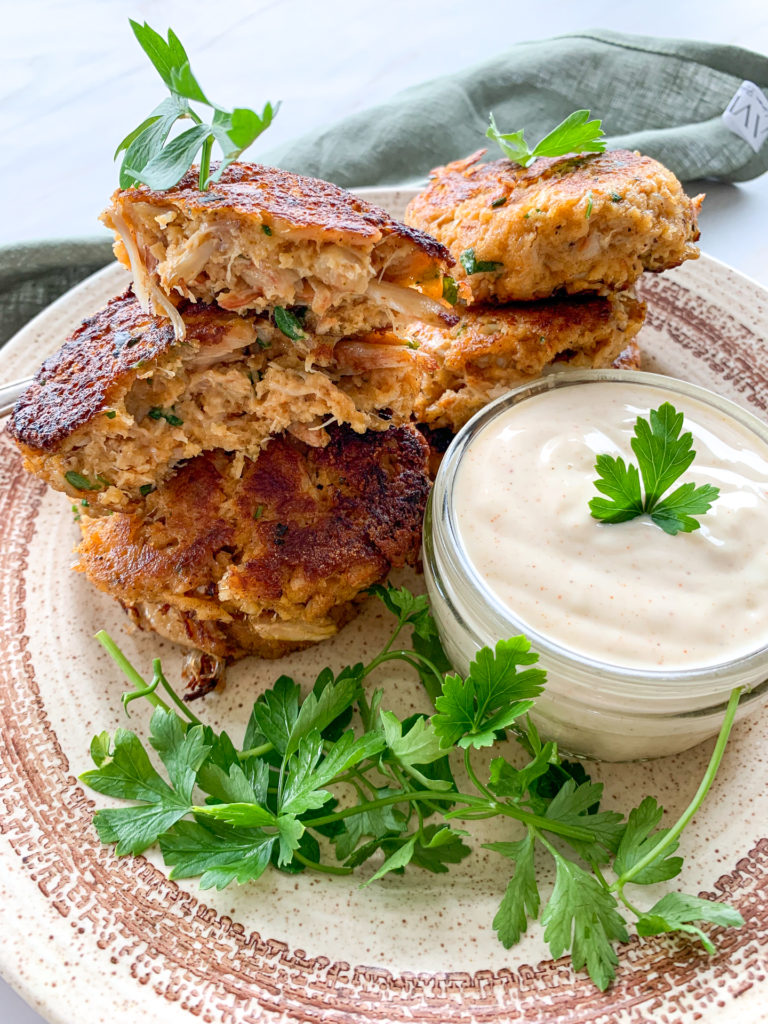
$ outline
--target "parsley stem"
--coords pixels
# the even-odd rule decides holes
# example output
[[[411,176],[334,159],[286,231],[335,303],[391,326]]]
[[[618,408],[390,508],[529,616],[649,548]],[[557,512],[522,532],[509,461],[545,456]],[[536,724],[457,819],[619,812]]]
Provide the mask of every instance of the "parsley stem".
[[[538,839],[550,853],[557,863],[558,861],[562,859],[560,854],[557,850],[541,833],[538,829],[534,828],[530,831],[532,831],[536,839]]]
[[[461,811],[456,811],[448,812],[443,816],[447,819],[453,819],[465,821],[474,820],[482,820],[498,816],[499,812],[496,808],[477,812]]]
[[[394,660],[403,660],[419,673],[420,665],[427,668],[435,677],[435,684],[429,684],[423,680],[424,686],[433,705],[442,692],[442,676],[432,662],[424,656],[414,651],[407,651],[399,649],[394,651],[388,650],[374,658],[364,671],[364,676],[384,662]]]
[[[643,916],[643,912],[632,904],[626,897],[623,890],[623,886],[619,886],[616,894],[621,901],[635,916],[639,918]]]
[[[600,883],[607,891],[610,887],[598,864],[590,862],[590,865],[594,874]]]
[[[364,795],[359,786],[363,786],[371,793],[377,793],[375,785],[369,780],[365,776],[362,771],[351,767],[348,771],[337,776],[332,780],[333,784],[346,782],[354,786],[362,800]]]
[[[514,819],[534,829],[542,829],[557,835],[576,840],[589,841],[594,839],[593,834],[587,830],[577,826],[573,826],[533,814],[511,804],[496,801],[490,802],[476,798],[469,798],[474,803],[478,800],[493,813],[489,814],[471,813],[465,816],[459,811],[452,811],[445,814],[445,818],[451,818],[471,820],[473,818],[488,817],[500,814]],[[464,795],[458,795],[458,799],[462,801],[468,801],[468,797]]]
[[[201,154],[199,176],[199,189],[202,193],[208,189],[208,178],[210,170],[210,164],[212,148],[214,140],[213,136],[209,134],[204,141]]]
[[[458,800],[470,803],[476,802],[485,804],[485,801],[473,796],[463,796],[453,791],[432,791],[428,790],[410,791],[406,790],[392,795],[363,803],[314,819],[302,821],[306,827],[316,827],[338,821],[348,817],[400,803],[406,803],[412,800],[433,800],[454,802]]]
[[[238,760],[243,761],[252,757],[261,757],[274,749],[273,744],[268,742],[261,745],[238,753]]]
[[[404,621],[399,621],[395,629],[381,653],[382,655],[387,653],[391,649],[392,645],[404,626]]]
[[[655,860],[676,840],[696,813],[711,787],[720,764],[734,721],[743,687],[736,687],[731,692],[725,715],[709,764],[695,795],[686,809],[676,823],[662,839],[645,855],[620,876],[610,889],[621,893],[624,885],[629,882]]]
[[[298,850],[294,850],[293,857],[308,868],[317,871],[333,875],[347,875],[352,873],[354,869],[345,867],[328,865],[313,861],[302,855]]]
[[[464,749],[464,764],[465,770],[469,778],[479,791],[485,795],[490,800],[495,804],[496,798],[486,786],[482,784],[477,776],[471,763],[469,746]]]
[[[170,685],[163,673],[160,659],[154,659],[153,664],[153,685],[159,683],[166,691],[176,706],[181,710],[184,715],[192,724],[199,725],[203,724],[200,719],[196,716],[178,696]]]
[[[145,680],[132,665],[117,645],[105,630],[100,630],[95,637],[135,688],[137,696],[144,696],[154,706],[170,712],[171,708],[155,693],[151,684],[147,684]]]
[[[453,790],[445,791],[417,790],[419,791],[403,791],[396,794],[343,809],[334,813],[302,822],[307,828],[314,828],[341,820],[348,817],[395,804],[416,801],[461,802],[473,807],[510,817],[532,827],[542,829],[564,837],[587,841],[593,839],[592,833],[585,829],[544,818],[508,804],[488,801],[484,798],[458,792]],[[461,818],[461,812],[450,812],[449,816],[453,818]]]

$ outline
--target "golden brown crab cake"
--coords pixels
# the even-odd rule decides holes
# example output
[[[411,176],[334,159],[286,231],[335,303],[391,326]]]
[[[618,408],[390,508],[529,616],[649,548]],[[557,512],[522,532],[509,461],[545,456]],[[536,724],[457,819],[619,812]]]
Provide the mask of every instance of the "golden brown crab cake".
[[[363,590],[385,579],[391,568],[414,563],[419,552],[422,520],[428,492],[427,445],[416,429],[406,426],[358,435],[346,428],[334,428],[326,448],[310,447],[285,434],[271,440],[255,460],[212,451],[187,463],[147,498],[145,514],[81,519],[83,535],[77,567],[100,589],[118,599],[138,624],[186,645],[230,660],[250,653],[272,658],[332,636],[356,612]]]
[[[550,370],[568,367],[608,368],[628,348],[644,322],[645,305],[629,291],[606,296],[582,296],[503,306],[478,305],[466,310],[457,327],[445,330],[415,324],[409,334],[438,364],[439,369],[426,377],[415,410],[415,420],[433,428],[447,427],[455,432],[484,406],[510,389],[535,379]]]
[[[88,500],[93,515],[106,510],[128,512],[139,508],[147,492],[168,476],[177,463],[216,447],[255,456],[272,434],[287,429],[314,446],[328,442],[327,422],[348,423],[358,433],[409,421],[419,391],[426,357],[389,331],[314,347],[288,337],[267,318],[243,318],[214,306],[183,304],[186,340],[177,343],[169,320],[145,313],[131,292],[124,293],[82,324],[59,351],[46,361],[12,413],[9,429],[25,456],[25,467],[71,497]]]
[[[193,168],[172,188],[159,192],[143,186],[116,191],[102,219],[117,234],[116,255],[134,273],[134,286],[143,306],[171,318],[180,337],[185,329],[174,308],[182,297],[216,304],[241,314],[299,305],[307,307],[307,327],[315,334],[345,336],[393,326],[404,319],[422,318],[431,322],[452,322],[452,309],[442,301],[442,274],[452,261],[446,249],[427,234],[398,222],[381,209],[327,182],[256,164],[233,163],[207,192],[198,191],[198,171]]]
[[[673,173],[652,158],[625,150],[537,159],[525,169],[505,159],[480,164],[481,151],[433,171],[428,187],[410,202],[406,212],[406,223],[429,232],[449,248],[457,263],[454,273],[458,280],[468,279],[474,302],[528,301],[547,297],[561,291],[603,293],[630,287],[644,270],[659,272],[698,256],[697,214],[703,197],[689,198]]]

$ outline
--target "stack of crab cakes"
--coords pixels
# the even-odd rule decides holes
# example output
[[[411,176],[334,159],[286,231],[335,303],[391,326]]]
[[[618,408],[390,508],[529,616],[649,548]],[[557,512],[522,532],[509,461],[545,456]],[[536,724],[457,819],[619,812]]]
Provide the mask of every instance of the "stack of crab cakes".
[[[645,306],[632,291],[642,272],[662,272],[698,255],[697,215],[703,196],[688,198],[676,177],[657,161],[630,151],[614,151],[538,159],[524,169],[506,158],[481,164],[482,151],[433,171],[428,186],[409,203],[405,218],[410,226],[428,232],[449,249],[456,262],[455,281],[447,283],[447,294],[460,316],[459,324],[449,327],[413,323],[409,335],[437,362],[438,368],[425,384],[417,404],[416,418],[432,430],[447,428],[454,433],[492,399],[545,373],[567,367],[640,367],[640,351],[636,338],[645,318]]]
[[[220,660],[254,654],[273,658],[332,635],[355,613],[365,590],[398,566],[415,563],[429,484],[427,444],[411,423],[423,380],[435,367],[430,357],[410,344],[402,329],[416,321],[448,328],[459,319],[442,295],[444,271],[453,263],[447,249],[425,233],[395,221],[384,211],[331,184],[256,165],[233,163],[207,193],[198,192],[195,169],[164,193],[141,186],[117,191],[103,218],[116,232],[115,254],[133,271],[133,287],[86,320],[42,367],[14,410],[9,427],[31,471],[78,503],[83,535],[77,568],[124,606],[135,623]]]

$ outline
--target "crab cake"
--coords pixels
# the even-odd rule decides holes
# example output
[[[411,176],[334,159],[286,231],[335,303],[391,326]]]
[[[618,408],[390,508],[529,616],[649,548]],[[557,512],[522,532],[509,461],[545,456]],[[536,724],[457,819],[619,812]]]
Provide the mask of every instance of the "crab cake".
[[[405,220],[412,226],[429,232],[449,248],[457,263],[457,280],[467,279],[475,302],[527,301],[548,297],[560,291],[604,293],[630,287],[644,270],[660,272],[697,256],[697,215],[703,196],[692,199],[685,195],[677,178],[660,163],[639,153],[621,150],[536,160],[525,169],[505,159],[479,164],[483,150],[432,172],[431,184],[408,204]]]
[[[182,644],[231,660],[251,653],[273,658],[331,636],[355,614],[362,590],[385,579],[391,568],[416,562],[420,544],[421,526],[428,490],[427,445],[416,429],[406,426],[358,435],[347,428],[333,428],[327,447],[310,447],[285,434],[272,439],[255,460],[214,451],[188,462],[147,498],[145,514],[82,519],[83,538],[77,566],[97,587],[118,599],[137,623]]]
[[[426,378],[415,409],[415,420],[432,428],[448,427],[455,432],[485,405],[510,389],[533,380],[549,370],[570,367],[608,368],[628,348],[643,324],[646,305],[628,291],[605,297],[582,296],[503,306],[478,305],[467,310],[456,328],[445,330],[415,324],[409,334],[438,364],[439,370]],[[629,350],[625,358],[626,365],[637,355]]]
[[[381,209],[330,183],[255,164],[233,163],[207,192],[199,191],[197,169],[191,169],[177,185],[163,192],[143,186],[116,191],[101,220],[117,233],[116,256],[134,273],[134,285],[143,307],[170,317],[180,338],[185,328],[175,309],[181,297],[211,303],[241,314],[300,305],[307,308],[307,328],[315,334],[345,336],[391,326],[403,318],[422,318],[435,322],[452,322],[451,308],[442,301],[442,271],[452,262],[448,251],[430,236],[398,222]]]
[[[214,306],[183,304],[186,340],[178,344],[168,320],[145,313],[130,290],[79,326],[60,351],[46,361],[14,409],[9,428],[25,457],[25,467],[57,489],[89,502],[93,515],[106,510],[125,512],[139,508],[147,492],[163,480],[178,462],[215,447],[255,456],[271,434],[287,429],[314,446],[328,442],[327,421],[350,424],[358,433],[408,421],[418,394],[425,357],[388,331],[318,347],[288,337],[267,318],[240,317]]]

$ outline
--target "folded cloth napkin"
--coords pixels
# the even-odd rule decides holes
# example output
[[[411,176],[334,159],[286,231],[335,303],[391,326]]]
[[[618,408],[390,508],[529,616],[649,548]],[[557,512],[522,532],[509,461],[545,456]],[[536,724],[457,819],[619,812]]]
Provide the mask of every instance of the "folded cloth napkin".
[[[425,180],[431,168],[490,144],[492,156],[498,155],[484,135],[491,109],[502,132],[524,129],[531,145],[576,108],[585,107],[602,120],[610,148],[636,148],[662,161],[684,180],[709,177],[727,181],[743,181],[768,171],[768,106],[762,112],[759,93],[736,95],[745,80],[768,94],[768,58],[733,46],[702,42],[634,36],[604,31],[591,31],[516,45],[500,56],[468,69],[406,90],[385,103],[258,156],[259,161],[335,182],[346,187],[400,184]],[[44,242],[0,248],[0,344],[37,312],[78,281],[110,261],[109,242],[96,239],[67,242]],[[731,128],[722,117],[728,107],[732,107]]]
[[[57,298],[82,280],[109,263],[113,259],[110,239],[101,238],[28,242],[0,247],[0,346],[12,337],[23,325]]]
[[[744,181],[768,171],[768,108],[763,114],[754,103],[748,112],[744,100],[736,105],[739,121],[758,118],[759,152],[727,126],[722,116],[745,79],[768,95],[768,58],[734,46],[687,40],[663,39],[596,30],[516,45],[498,57],[462,71],[405,90],[386,102],[263,154],[263,162],[349,186],[406,184],[426,179],[430,169],[489,145],[493,159],[500,155],[495,144],[484,138],[491,110],[501,131],[525,130],[530,146],[576,108],[585,108],[602,120],[609,148],[637,149],[660,160],[682,180],[710,177],[726,181]]]

